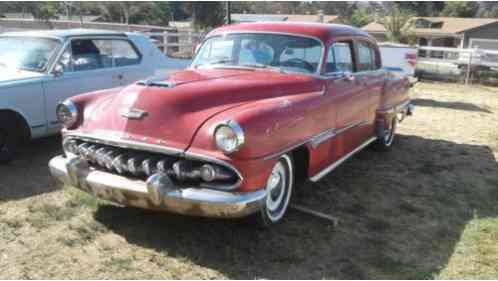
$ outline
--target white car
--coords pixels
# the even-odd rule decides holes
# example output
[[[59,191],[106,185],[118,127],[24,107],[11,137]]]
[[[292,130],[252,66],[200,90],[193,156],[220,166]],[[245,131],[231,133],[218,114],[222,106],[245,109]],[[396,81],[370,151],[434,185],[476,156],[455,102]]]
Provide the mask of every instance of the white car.
[[[380,43],[378,44],[381,56],[383,67],[388,70],[404,75],[410,78],[414,77],[415,73],[417,58],[417,48],[402,44],[385,42],[386,43]]]
[[[186,68],[189,64],[188,60],[171,59],[161,53],[149,38],[139,34],[97,30],[79,29],[59,30],[7,33],[0,34],[0,162],[5,162],[9,160],[22,141],[58,133],[62,125],[57,121],[56,110],[58,103],[72,96],[97,90],[123,86],[148,77],[167,73],[171,71]]]

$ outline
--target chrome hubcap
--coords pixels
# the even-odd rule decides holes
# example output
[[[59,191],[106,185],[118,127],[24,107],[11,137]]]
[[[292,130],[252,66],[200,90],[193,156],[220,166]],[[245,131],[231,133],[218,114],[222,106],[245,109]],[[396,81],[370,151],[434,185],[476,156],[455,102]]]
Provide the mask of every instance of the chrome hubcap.
[[[385,144],[389,146],[393,141],[394,137],[396,124],[396,120],[394,118],[391,124],[390,129],[385,130],[384,136],[384,140]]]
[[[285,213],[290,200],[292,179],[292,166],[290,158],[285,154],[275,165],[267,181],[266,188],[267,192],[266,201],[266,213],[269,219],[275,222],[282,218]]]

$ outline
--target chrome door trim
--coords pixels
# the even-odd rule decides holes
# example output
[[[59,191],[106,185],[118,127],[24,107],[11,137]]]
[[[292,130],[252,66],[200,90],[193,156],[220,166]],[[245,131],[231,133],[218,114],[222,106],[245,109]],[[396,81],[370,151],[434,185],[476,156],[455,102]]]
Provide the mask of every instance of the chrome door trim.
[[[313,182],[314,182],[318,181],[326,175],[355,154],[360,151],[378,138],[372,137],[362,144],[335,162],[318,173],[314,176],[309,179]]]

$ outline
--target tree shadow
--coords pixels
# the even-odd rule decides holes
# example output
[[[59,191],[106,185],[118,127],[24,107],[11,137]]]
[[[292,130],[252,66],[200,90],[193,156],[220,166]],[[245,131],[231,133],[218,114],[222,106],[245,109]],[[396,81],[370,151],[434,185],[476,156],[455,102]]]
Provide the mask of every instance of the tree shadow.
[[[485,108],[483,108],[471,103],[461,102],[446,102],[429,99],[416,98],[413,101],[416,106],[431,107],[438,107],[450,109],[470,111],[480,112],[487,113],[492,113],[491,111]]]
[[[257,278],[280,279],[364,279],[368,278],[383,279],[424,279],[435,275],[447,264],[468,221],[477,217],[496,217],[498,213],[498,170],[492,150],[486,146],[459,144],[443,140],[435,140],[400,134],[391,152],[381,153],[368,149],[361,152],[316,184],[308,183],[297,189],[294,195],[294,202],[337,217],[341,220],[336,228],[324,221],[292,210],[283,223],[268,230],[258,230],[250,220],[228,221],[185,217],[143,210],[106,205],[98,208],[94,217],[110,230],[126,239],[129,243],[154,250],[172,257],[185,258],[195,264],[221,272],[232,279],[252,279]]]
[[[5,165],[0,165],[0,201],[15,200],[57,190],[50,176],[48,168],[48,163],[51,158],[62,153],[61,142],[60,136],[51,137],[34,140],[24,145],[20,150],[20,152],[12,163]]]

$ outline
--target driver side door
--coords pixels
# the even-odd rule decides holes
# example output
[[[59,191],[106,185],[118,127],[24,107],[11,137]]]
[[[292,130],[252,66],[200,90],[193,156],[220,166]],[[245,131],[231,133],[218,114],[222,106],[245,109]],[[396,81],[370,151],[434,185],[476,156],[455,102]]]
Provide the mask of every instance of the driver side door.
[[[113,87],[113,77],[114,69],[111,55],[111,41],[104,38],[73,38],[68,43],[56,62],[62,67],[62,73],[54,74],[50,75],[43,83],[43,87],[45,95],[45,106],[49,132],[55,133],[61,128],[56,115],[56,108],[59,103],[73,96],[89,92]]]

